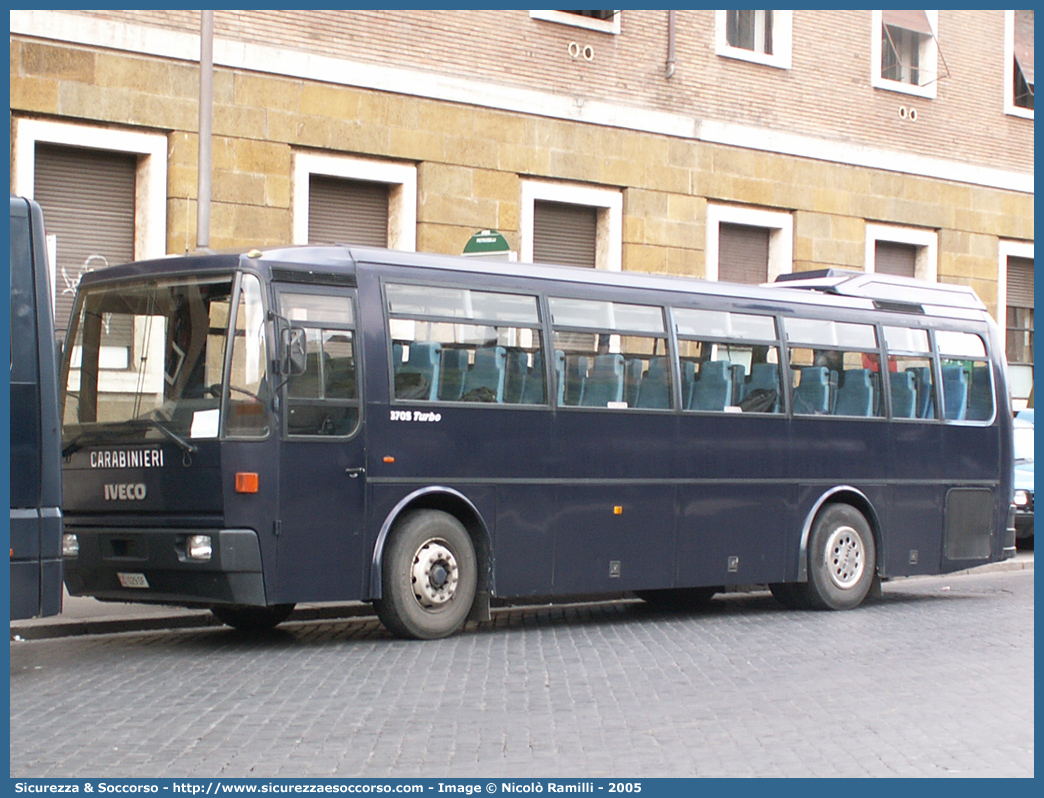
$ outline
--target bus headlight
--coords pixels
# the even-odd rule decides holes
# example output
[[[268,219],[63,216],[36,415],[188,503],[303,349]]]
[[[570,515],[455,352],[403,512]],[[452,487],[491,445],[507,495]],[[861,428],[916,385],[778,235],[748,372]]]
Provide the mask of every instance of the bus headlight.
[[[211,559],[212,555],[212,541],[210,535],[191,535],[187,538],[186,545],[186,553],[188,558],[196,560],[207,561]]]
[[[1027,491],[1023,490],[1018,490],[1014,492],[1014,504],[1019,507],[1026,507],[1029,503],[1029,495]]]

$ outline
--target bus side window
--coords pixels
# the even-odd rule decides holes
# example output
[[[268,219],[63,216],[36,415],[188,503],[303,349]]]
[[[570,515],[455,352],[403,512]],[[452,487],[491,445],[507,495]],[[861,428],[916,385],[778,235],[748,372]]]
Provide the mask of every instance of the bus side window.
[[[983,339],[976,334],[947,331],[936,331],[936,341],[940,356],[942,382],[944,419],[954,421],[988,421],[994,416],[993,387],[990,368]]]
[[[282,293],[280,297],[281,314],[293,324],[304,328],[306,337],[306,367],[304,373],[290,377],[286,386],[286,431],[292,435],[321,436],[345,436],[353,433],[359,421],[359,402],[354,331],[354,314],[350,296],[342,294],[314,294]]]
[[[547,403],[537,298],[533,296],[507,294],[449,287],[437,287],[390,283],[385,286],[389,315],[389,336],[391,340],[393,395],[396,400],[484,403],[508,405]]]
[[[773,317],[723,311],[674,308],[674,317],[679,339],[679,351],[682,379],[682,401],[684,410],[699,411],[777,413],[782,411],[779,350],[776,340],[776,327]]]
[[[660,307],[566,298],[550,298],[549,303],[552,308],[558,405],[564,406],[617,409],[635,408],[650,409],[671,409],[672,393],[663,311]]]
[[[884,416],[883,387],[875,328],[871,325],[836,322],[830,320],[787,318],[785,324],[788,340],[793,346],[789,349],[792,380],[793,411],[798,415],[830,415],[867,418]]]
[[[935,389],[929,339],[927,330],[885,326],[884,334],[888,355],[888,367],[887,372],[893,419],[932,419],[936,416],[934,399]]]

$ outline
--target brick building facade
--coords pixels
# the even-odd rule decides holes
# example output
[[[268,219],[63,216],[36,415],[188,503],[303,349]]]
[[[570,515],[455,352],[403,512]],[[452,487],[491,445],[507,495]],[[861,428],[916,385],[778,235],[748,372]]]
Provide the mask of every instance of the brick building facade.
[[[889,271],[972,285],[1008,330],[1009,358],[1016,364],[1032,364],[1033,203],[1033,11],[639,11],[593,12],[483,11],[215,11],[211,246],[218,249],[321,240],[350,240],[424,251],[459,253],[474,231],[501,230],[517,257],[717,279],[766,280],[784,272],[834,267]],[[59,302],[68,300],[80,270],[112,262],[192,250],[196,241],[200,14],[194,11],[11,11],[11,190],[41,199],[55,236]],[[112,202],[95,200],[102,174],[114,184]],[[1028,369],[1015,367],[1016,394],[1029,394]]]

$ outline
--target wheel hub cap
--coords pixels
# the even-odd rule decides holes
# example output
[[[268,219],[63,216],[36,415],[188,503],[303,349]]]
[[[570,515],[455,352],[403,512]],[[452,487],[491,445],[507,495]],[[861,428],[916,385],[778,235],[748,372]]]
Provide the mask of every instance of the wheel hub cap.
[[[413,591],[419,603],[425,607],[437,607],[449,601],[454,595],[459,579],[458,564],[453,554],[443,542],[438,540],[429,540],[418,549],[415,555],[411,572]]]
[[[853,528],[845,526],[834,531],[829,538],[826,552],[827,558],[827,564],[831,579],[836,586],[843,589],[850,589],[859,581],[865,566],[865,554],[863,542],[859,535]]]

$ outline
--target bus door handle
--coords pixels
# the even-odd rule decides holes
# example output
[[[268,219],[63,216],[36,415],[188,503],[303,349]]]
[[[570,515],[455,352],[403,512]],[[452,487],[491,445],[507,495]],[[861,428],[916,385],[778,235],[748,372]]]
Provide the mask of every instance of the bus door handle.
[[[346,469],[346,472],[351,479],[355,479],[360,476],[365,474],[365,468],[361,467],[356,468],[350,468]]]

